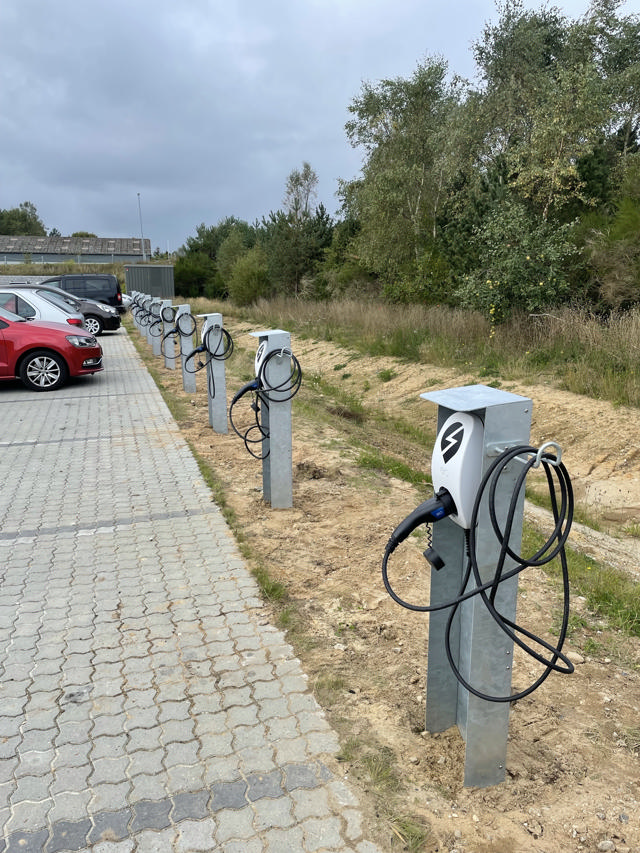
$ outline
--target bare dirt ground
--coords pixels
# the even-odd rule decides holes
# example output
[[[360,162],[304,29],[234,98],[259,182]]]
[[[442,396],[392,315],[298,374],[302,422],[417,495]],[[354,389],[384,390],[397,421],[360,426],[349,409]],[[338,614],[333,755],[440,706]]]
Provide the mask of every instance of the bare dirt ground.
[[[464,744],[456,728],[438,735],[424,732],[427,617],[401,609],[385,594],[379,565],[391,530],[431,492],[392,478],[364,472],[356,463],[357,451],[346,436],[351,426],[328,399],[326,420],[308,419],[296,406],[293,425],[294,508],[274,511],[262,498],[262,464],[247,454],[237,434],[217,435],[208,426],[204,374],[198,374],[197,394],[184,395],[179,371],[168,371],[155,360],[163,385],[185,400],[189,415],[180,423],[186,437],[214,470],[250,546],[274,579],[284,582],[298,617],[289,635],[321,704],[341,737],[344,757],[336,769],[358,787],[374,840],[385,850],[403,850],[395,815],[416,815],[432,828],[428,840],[417,849],[442,853],[609,851],[640,853],[640,642],[613,632],[586,611],[582,599],[572,598],[571,609],[585,618],[565,647],[577,666],[571,676],[552,674],[537,692],[511,707],[506,781],[484,789],[463,787]],[[587,507],[607,534],[575,526],[569,544],[640,579],[640,540],[624,535],[624,528],[640,522],[640,412],[562,392],[550,382],[524,388],[513,382],[501,387],[533,399],[532,445],[551,440],[559,442],[580,506]],[[361,397],[365,410],[391,413],[435,427],[436,407],[418,397],[424,391],[476,383],[479,379],[450,370],[363,357],[323,341],[295,340],[291,342],[307,379],[317,373]],[[520,579],[519,620],[537,630],[550,628],[559,606],[557,591],[540,570],[528,570]],[[245,382],[257,345],[247,324],[225,321],[237,348],[227,367],[228,398]],[[428,572],[420,544],[406,544],[394,555],[401,576],[416,584],[415,594],[428,601]],[[362,754],[391,758],[405,784],[381,797],[381,784],[362,769]],[[523,688],[539,674],[534,663],[515,658],[514,686]],[[401,452],[403,439],[391,433],[378,443],[381,451]],[[528,516],[543,527],[549,523],[544,511],[527,508]],[[406,459],[413,468],[428,470],[430,458]],[[381,381],[382,369],[395,372],[393,381]],[[303,401],[308,384],[304,382],[298,398]]]

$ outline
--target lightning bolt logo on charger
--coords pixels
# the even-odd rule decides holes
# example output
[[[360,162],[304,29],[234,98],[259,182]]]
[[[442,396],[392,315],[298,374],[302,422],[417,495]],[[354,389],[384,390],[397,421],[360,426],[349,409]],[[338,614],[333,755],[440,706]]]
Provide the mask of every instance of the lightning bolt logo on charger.
[[[443,433],[441,440],[441,451],[444,462],[447,463],[453,458],[460,449],[464,435],[464,425],[458,421],[450,425]]]

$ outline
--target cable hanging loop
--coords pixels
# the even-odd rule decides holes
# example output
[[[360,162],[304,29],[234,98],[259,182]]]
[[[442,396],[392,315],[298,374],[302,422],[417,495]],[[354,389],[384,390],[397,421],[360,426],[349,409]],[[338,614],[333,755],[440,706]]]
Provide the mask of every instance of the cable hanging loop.
[[[562,456],[562,449],[555,441],[549,441],[540,446],[536,455],[535,460],[532,464],[533,468],[538,468],[542,462],[542,458],[548,448],[553,448],[556,453],[555,457],[548,456],[544,461],[556,467],[560,467]]]

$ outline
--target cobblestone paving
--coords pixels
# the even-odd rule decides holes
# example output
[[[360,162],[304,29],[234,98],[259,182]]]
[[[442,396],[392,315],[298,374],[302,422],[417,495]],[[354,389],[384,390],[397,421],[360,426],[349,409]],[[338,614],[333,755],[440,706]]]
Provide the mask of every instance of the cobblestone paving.
[[[226,853],[381,852],[362,836],[361,815],[354,794],[326,768],[326,760],[337,750],[337,739],[307,688],[305,675],[282,634],[268,622],[255,585],[179,431],[124,330],[102,338],[106,371],[51,393],[32,393],[11,382],[0,387],[0,440],[2,467],[0,546],[0,853],[87,853],[185,853],[216,850]]]

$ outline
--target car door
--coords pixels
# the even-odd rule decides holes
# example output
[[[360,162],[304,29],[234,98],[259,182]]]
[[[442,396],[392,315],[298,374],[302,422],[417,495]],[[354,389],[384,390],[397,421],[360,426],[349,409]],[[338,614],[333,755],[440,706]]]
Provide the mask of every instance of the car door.
[[[10,352],[10,348],[4,334],[4,329],[8,328],[10,325],[0,318],[0,378],[13,377],[13,371],[9,369]]]

